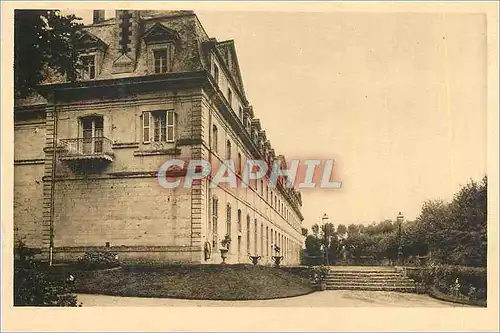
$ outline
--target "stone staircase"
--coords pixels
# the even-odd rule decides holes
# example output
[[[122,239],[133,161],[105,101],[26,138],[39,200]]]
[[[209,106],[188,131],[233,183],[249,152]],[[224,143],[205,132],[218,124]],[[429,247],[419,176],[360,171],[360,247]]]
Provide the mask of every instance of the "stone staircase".
[[[417,291],[415,283],[412,279],[406,277],[402,271],[398,271],[393,267],[371,267],[361,266],[357,267],[351,266],[338,266],[331,267],[326,279],[326,290],[357,290],[380,291],[391,291],[415,293]]]

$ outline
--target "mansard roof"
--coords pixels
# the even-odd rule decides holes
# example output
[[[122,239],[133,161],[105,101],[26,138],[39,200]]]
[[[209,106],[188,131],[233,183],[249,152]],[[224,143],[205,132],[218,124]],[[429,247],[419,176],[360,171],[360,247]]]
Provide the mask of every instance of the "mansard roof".
[[[239,89],[245,98],[246,99],[244,86],[239,64],[236,50],[234,40],[225,40],[227,41],[217,42],[216,47],[224,60],[233,77],[233,78]],[[229,60],[228,53],[231,55]]]

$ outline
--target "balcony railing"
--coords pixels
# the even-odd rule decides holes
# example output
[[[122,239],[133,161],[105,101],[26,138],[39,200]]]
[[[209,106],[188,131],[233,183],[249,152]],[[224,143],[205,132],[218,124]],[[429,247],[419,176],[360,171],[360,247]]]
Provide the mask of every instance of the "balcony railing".
[[[110,139],[103,137],[93,137],[90,138],[59,139],[58,144],[59,158],[64,160],[99,159],[110,161],[113,161],[112,141]]]

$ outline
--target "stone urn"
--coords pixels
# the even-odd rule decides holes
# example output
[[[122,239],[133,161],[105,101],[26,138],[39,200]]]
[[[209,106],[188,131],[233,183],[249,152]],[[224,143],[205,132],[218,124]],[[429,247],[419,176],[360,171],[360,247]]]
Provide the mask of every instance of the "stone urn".
[[[272,256],[273,261],[274,259],[275,267],[280,267],[280,264],[283,258],[283,256]]]
[[[227,263],[225,262],[227,258],[227,255],[229,250],[226,248],[220,248],[220,251],[222,260],[222,264],[223,264]]]
[[[249,258],[251,261],[253,265],[257,265],[261,258],[261,256],[249,256]]]

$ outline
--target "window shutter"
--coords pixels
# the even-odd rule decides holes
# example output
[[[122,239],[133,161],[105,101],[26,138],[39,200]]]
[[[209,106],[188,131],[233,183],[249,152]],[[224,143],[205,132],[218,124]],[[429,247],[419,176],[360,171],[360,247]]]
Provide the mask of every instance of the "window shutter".
[[[166,140],[169,142],[173,142],[175,139],[175,114],[173,110],[168,110],[166,115],[167,119],[166,122],[167,132],[167,136]]]
[[[142,116],[143,130],[143,142],[146,143],[150,143],[151,133],[151,127],[152,129],[151,122],[151,112],[143,112]]]

